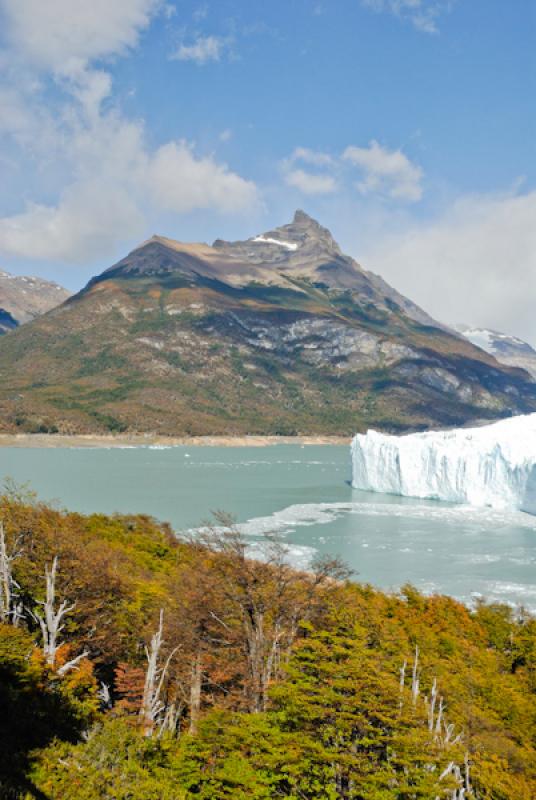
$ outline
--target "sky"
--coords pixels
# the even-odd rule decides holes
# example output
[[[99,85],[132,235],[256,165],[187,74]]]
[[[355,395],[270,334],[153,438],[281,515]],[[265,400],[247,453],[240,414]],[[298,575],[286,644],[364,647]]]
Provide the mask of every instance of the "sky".
[[[302,208],[326,226],[347,252],[442,321],[489,327],[536,341],[536,0],[253,0],[0,0],[0,267],[16,274],[38,274],[76,290],[153,233],[187,241],[246,238],[290,221],[296,208]]]

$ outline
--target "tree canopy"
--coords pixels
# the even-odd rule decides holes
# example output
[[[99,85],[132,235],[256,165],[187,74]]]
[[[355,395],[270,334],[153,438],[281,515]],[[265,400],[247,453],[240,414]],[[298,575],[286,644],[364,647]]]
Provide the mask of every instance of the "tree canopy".
[[[195,540],[177,539],[168,526],[145,516],[86,516],[60,511],[12,489],[0,498],[2,585],[2,621],[0,625],[0,795],[15,800],[128,800],[187,800],[195,798],[286,798],[290,800],[530,800],[536,796],[536,620],[521,609],[480,603],[472,610],[446,596],[423,596],[410,586],[390,595],[350,580],[349,572],[337,561],[317,563],[309,573],[291,569],[283,543],[268,535],[262,545],[262,558],[250,559],[247,543],[231,520],[221,517]],[[50,629],[57,622],[53,650],[50,645]]]

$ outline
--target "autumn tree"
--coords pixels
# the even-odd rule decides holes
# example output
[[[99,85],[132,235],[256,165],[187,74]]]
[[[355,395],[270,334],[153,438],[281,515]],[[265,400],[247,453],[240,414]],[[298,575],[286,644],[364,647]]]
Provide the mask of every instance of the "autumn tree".
[[[251,544],[228,515],[218,514],[215,524],[206,528],[200,538],[201,546],[214,555],[213,572],[222,589],[226,601],[228,618],[221,621],[221,627],[230,629],[236,621],[241,632],[241,646],[247,664],[246,695],[250,712],[259,712],[266,709],[270,682],[278,674],[282,660],[287,658],[298,631],[299,623],[311,617],[325,601],[325,593],[348,577],[351,572],[337,559],[317,560],[309,573],[301,573],[292,568],[287,548],[279,537],[270,533],[264,533],[257,558],[251,558]]]

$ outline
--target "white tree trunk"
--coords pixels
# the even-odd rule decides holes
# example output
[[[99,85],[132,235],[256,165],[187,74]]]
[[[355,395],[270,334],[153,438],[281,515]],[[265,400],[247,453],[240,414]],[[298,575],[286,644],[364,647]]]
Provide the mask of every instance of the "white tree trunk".
[[[150,648],[146,648],[147,666],[142,704],[140,711],[140,716],[146,736],[152,735],[156,723],[160,721],[166,709],[161,699],[162,687],[172,658],[178,649],[177,646],[169,655],[163,667],[159,666],[160,654],[163,643],[163,610],[160,610],[159,628],[151,638]]]
[[[63,628],[62,621],[67,614],[74,609],[75,604],[68,605],[66,601],[62,601],[56,610],[55,603],[58,557],[55,555],[51,568],[45,567],[46,595],[45,601],[40,603],[43,607],[44,615],[34,612],[32,615],[40,625],[43,641],[43,650],[47,664],[51,667],[55,667],[57,652],[60,646],[59,636]],[[62,676],[76,667],[81,660],[88,655],[88,651],[84,652],[62,665],[58,670],[58,674]]]
[[[12,566],[12,562],[20,556],[20,551],[15,548],[11,554],[8,550],[3,523],[4,522],[0,521],[0,621],[6,624],[10,624],[17,626],[22,616],[23,608],[21,603],[17,601],[16,594],[17,585],[13,577]]]

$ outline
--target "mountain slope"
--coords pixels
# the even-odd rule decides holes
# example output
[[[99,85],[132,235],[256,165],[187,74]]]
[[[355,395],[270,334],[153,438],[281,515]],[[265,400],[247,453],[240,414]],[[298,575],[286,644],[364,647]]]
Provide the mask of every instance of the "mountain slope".
[[[243,242],[216,241],[212,247],[152,237],[58,308],[3,338],[0,344],[0,419],[5,430],[61,430],[67,432],[115,430],[155,431],[172,434],[309,433],[351,433],[373,425],[390,431],[456,424],[536,409],[536,388],[525,372],[500,366],[493,357],[437,325],[424,312],[341,252],[328,231],[302,212],[297,212],[292,223]]]
[[[0,310],[11,317],[15,324],[6,324],[6,330],[19,324],[25,323],[57,306],[68,298],[69,292],[57,284],[40,278],[28,276],[15,276],[0,269]],[[2,328],[2,320],[0,317],[0,332],[5,332]]]
[[[516,337],[492,330],[461,325],[457,325],[456,329],[476,346],[481,348],[495,357],[500,363],[524,369],[536,379],[536,351],[526,342]]]

